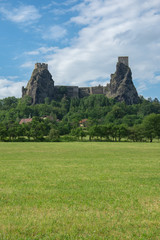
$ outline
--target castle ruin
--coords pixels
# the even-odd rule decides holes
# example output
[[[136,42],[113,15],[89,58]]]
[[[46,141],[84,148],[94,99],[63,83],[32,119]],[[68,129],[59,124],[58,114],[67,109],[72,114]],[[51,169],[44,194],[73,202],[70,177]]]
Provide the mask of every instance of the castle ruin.
[[[120,56],[122,57],[118,57],[118,61],[119,63],[123,63],[124,65],[129,66],[128,60],[128,56]]]
[[[48,64],[42,63],[36,63],[35,65],[35,69],[44,69],[48,70]]]
[[[139,100],[137,92],[132,81],[132,75],[131,70],[128,63],[128,56],[122,56],[118,57],[118,61],[116,67],[116,71],[113,75],[112,73],[110,83],[105,86],[86,87],[70,86],[64,86],[54,85],[54,82],[50,73],[48,70],[48,64],[42,63],[36,63],[31,78],[28,83],[26,88],[22,87],[22,97],[28,95],[32,97],[32,103],[35,104],[40,103],[44,103],[45,98],[48,97],[50,100],[55,99],[61,99],[64,95],[70,98],[81,98],[89,96],[95,94],[101,94],[105,95],[110,98],[114,98],[119,101],[123,101],[129,104],[138,103]]]

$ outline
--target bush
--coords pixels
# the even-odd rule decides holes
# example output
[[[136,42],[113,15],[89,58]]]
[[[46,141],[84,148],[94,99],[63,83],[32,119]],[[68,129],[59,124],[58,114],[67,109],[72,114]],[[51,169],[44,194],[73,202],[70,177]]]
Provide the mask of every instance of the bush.
[[[60,141],[60,137],[59,132],[57,129],[52,128],[49,133],[48,138],[49,141],[55,142]]]

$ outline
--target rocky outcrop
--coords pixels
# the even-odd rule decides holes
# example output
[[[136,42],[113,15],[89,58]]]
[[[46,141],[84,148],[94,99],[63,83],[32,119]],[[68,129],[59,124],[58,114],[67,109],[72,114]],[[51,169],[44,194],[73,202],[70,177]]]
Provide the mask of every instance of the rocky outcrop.
[[[123,101],[127,104],[135,104],[139,102],[139,98],[135,87],[132,80],[132,73],[130,68],[125,64],[119,61],[117,64],[116,68],[116,72],[113,74],[111,74],[111,77],[110,84],[107,84],[106,91],[106,95],[107,97],[116,99],[116,100],[121,102]]]
[[[127,104],[135,104],[139,102],[139,98],[135,87],[132,80],[132,74],[131,70],[128,65],[128,57],[119,57],[118,62],[116,67],[116,71],[113,75],[112,73],[110,83],[105,86],[88,87],[80,88],[77,86],[54,86],[54,82],[50,73],[48,70],[48,65],[44,63],[36,63],[31,78],[28,83],[26,88],[22,87],[22,98],[26,95],[31,96],[33,104],[44,103],[45,98],[53,99],[57,100],[63,98],[64,95],[70,98],[78,97],[82,98],[94,94],[104,94],[109,98],[113,98],[120,102],[124,102]]]
[[[32,104],[44,103],[45,98],[49,98],[51,101],[54,97],[54,82],[52,78],[52,76],[48,70],[48,65],[46,64],[41,64],[39,63],[35,65],[35,69],[33,70],[32,75],[28,83],[26,88],[22,87],[22,97],[24,97],[26,95],[30,96],[32,99]]]

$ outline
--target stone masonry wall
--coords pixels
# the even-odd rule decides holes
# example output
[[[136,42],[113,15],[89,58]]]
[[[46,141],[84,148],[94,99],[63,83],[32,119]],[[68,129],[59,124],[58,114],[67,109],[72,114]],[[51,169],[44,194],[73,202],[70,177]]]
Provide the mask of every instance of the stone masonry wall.
[[[118,61],[119,63],[123,63],[124,65],[129,66],[128,59],[128,57],[126,56],[120,56],[122,57],[118,57]]]

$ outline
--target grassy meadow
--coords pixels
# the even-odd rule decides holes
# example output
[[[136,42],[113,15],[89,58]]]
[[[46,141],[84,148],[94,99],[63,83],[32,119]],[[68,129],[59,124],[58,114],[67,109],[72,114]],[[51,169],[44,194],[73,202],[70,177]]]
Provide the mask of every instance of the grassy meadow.
[[[138,240],[156,240],[160,239],[160,143],[115,143],[97,142],[89,143],[77,142],[71,143],[0,143],[0,240],[14,240],[76,240],[80,239],[89,240],[100,240],[104,239],[108,240]]]

